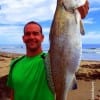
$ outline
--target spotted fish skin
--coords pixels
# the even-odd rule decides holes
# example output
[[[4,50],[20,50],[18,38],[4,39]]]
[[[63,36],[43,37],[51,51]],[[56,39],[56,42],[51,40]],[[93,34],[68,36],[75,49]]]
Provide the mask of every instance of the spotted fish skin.
[[[49,38],[50,38],[50,47],[49,51],[50,59],[51,68],[52,80],[53,80],[56,97],[55,100],[67,100],[67,94],[72,85],[73,80],[75,76],[75,73],[79,67],[80,61],[81,60],[82,46],[80,30],[80,22],[81,18],[79,13],[77,9],[66,10],[61,1],[62,0],[58,0],[57,3],[57,5],[53,21],[51,27]],[[72,1],[66,0],[63,1],[66,2],[70,2]]]

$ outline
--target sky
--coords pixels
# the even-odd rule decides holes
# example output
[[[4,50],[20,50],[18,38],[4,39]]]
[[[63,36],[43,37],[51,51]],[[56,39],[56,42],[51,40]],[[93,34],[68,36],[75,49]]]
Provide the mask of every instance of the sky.
[[[49,34],[50,26],[52,22],[54,13],[55,12],[56,4],[56,0],[0,0],[0,44],[23,44],[22,38],[23,32],[23,28],[26,22],[33,20],[38,22],[42,25],[43,29],[43,34],[44,32],[45,38],[44,43],[47,44],[49,43]],[[85,30],[85,36],[82,36],[82,43],[85,44],[100,44],[100,1],[98,0],[89,0],[90,7],[89,12],[85,19],[83,19],[84,26]]]

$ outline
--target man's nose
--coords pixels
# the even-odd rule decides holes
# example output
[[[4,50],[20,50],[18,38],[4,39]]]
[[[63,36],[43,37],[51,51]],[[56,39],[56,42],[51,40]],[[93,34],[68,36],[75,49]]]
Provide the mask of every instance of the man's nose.
[[[30,36],[30,38],[35,38],[34,34],[31,33]]]

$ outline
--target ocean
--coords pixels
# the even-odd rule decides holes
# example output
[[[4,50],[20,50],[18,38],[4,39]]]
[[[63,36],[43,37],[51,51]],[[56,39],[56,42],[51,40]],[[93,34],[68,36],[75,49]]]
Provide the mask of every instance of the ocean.
[[[82,47],[82,60],[91,60],[100,61],[100,44],[83,44]],[[9,52],[14,53],[18,53],[25,54],[26,50],[25,52],[25,48],[24,44],[0,44],[0,51]],[[49,44],[44,44],[42,45],[44,52],[47,52],[49,48]]]

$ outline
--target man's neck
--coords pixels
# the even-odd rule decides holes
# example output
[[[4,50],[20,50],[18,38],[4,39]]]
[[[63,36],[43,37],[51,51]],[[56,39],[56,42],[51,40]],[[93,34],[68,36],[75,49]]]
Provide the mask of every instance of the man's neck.
[[[43,52],[42,49],[37,49],[39,50],[27,50],[26,52],[26,56],[31,57],[35,56]]]

